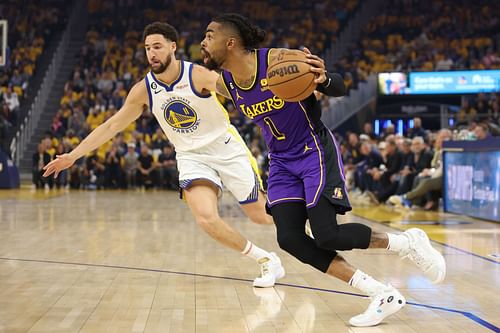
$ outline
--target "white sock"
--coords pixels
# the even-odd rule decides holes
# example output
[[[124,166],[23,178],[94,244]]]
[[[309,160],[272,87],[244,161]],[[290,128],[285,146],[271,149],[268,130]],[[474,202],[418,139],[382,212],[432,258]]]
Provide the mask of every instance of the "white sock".
[[[388,245],[387,250],[397,252],[408,249],[409,247],[409,241],[407,236],[403,234],[397,234],[387,233],[388,237]]]
[[[265,257],[270,258],[270,254],[266,251],[260,248],[251,242],[247,240],[247,243],[244,249],[241,253],[244,255],[254,259],[254,260],[259,261],[260,259]]]
[[[387,288],[387,286],[376,280],[370,276],[364,273],[358,269],[353,275],[350,280],[349,283],[351,286],[365,293],[369,296],[372,296],[378,293],[379,291]]]

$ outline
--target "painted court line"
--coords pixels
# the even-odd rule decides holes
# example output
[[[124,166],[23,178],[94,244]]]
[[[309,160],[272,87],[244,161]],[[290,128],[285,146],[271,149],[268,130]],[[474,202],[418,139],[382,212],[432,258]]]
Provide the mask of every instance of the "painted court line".
[[[28,259],[18,258],[12,258],[0,257],[0,260],[42,263],[58,264],[65,265],[72,265],[88,267],[110,268],[119,269],[140,271],[161,273],[199,277],[246,282],[252,282],[253,280],[226,276],[222,276],[175,271],[156,269],[110,265],[86,263],[70,262],[47,260]],[[496,333],[500,333],[500,328],[489,322],[469,312],[443,307],[429,305],[412,302],[407,302],[408,305],[422,307],[430,309],[443,311],[460,314],[480,325]],[[338,294],[367,298],[368,296],[360,294],[329,289],[319,288],[293,284],[281,283],[276,283],[277,286],[289,287]]]

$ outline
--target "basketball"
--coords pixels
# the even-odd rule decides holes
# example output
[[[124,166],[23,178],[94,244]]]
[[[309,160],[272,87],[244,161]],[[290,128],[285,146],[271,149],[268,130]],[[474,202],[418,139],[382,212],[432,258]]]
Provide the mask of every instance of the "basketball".
[[[295,102],[300,101],[310,96],[316,88],[315,80],[315,73],[310,71],[311,65],[307,63],[307,58],[304,52],[297,50],[288,50],[279,54],[278,58],[274,63],[270,64],[267,70],[267,80],[269,89],[277,96],[286,101],[291,102]]]

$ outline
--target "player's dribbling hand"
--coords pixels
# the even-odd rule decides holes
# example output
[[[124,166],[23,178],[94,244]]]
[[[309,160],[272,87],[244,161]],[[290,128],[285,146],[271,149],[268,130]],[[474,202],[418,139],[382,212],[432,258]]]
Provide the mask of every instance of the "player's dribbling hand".
[[[327,80],[325,64],[323,59],[318,56],[312,54],[308,48],[304,46],[303,50],[304,54],[305,52],[308,59],[307,61],[311,66],[310,71],[316,73],[316,79],[313,81],[317,84],[321,84]]]
[[[62,155],[56,155],[56,159],[53,160],[49,163],[42,169],[45,170],[44,175],[42,176],[47,177],[54,173],[54,178],[57,178],[58,174],[63,170],[68,168],[75,163],[75,159],[73,158],[68,154],[64,154]]]

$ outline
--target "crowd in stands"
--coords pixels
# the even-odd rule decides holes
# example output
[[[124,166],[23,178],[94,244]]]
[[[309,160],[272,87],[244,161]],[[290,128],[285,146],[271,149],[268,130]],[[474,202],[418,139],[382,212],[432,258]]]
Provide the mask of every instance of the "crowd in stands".
[[[271,1],[264,11],[256,2],[237,4],[231,0],[216,1],[218,5],[195,1],[196,12],[182,2],[167,1],[125,2],[116,3],[90,0],[91,23],[86,42],[79,56],[79,62],[67,84],[52,126],[33,157],[33,180],[37,187],[48,186],[95,189],[100,188],[178,188],[174,149],[146,107],[139,119],[114,139],[77,163],[55,180],[41,178],[41,168],[56,154],[70,151],[91,131],[119,110],[131,85],[141,79],[148,70],[141,38],[142,29],[147,23],[157,20],[167,21],[180,29],[177,58],[199,62],[200,22],[208,23],[217,12],[212,8],[239,6],[235,11],[252,13],[251,17],[269,31],[267,45],[297,48],[302,42],[321,53],[349,14],[357,5],[357,1],[330,1],[345,10],[326,11],[323,5],[293,1],[288,2],[287,10],[278,10],[279,1]],[[490,37],[493,30],[498,28],[498,16],[490,14],[499,8],[494,1],[479,1],[469,7],[464,2],[393,0],[384,15],[375,18],[369,23],[360,42],[333,69],[343,74],[346,85],[352,88],[371,73],[388,70],[437,70],[471,68],[499,68],[497,43]],[[362,134],[348,133],[345,138],[339,137],[353,201],[421,206],[425,209],[437,209],[442,182],[442,141],[453,139],[483,139],[497,132],[499,124],[499,95],[481,94],[473,98],[465,98],[454,119],[454,127],[433,132],[424,129],[418,117],[414,121],[414,126],[407,134],[396,134],[393,126],[388,127],[382,135],[375,135],[371,124],[366,124]],[[258,129],[252,124],[227,101],[221,99],[228,109],[231,121],[239,130],[258,162],[265,181],[267,166],[267,154]],[[319,30],[323,30],[325,38],[311,39]],[[311,16],[300,15],[302,9],[317,13]],[[327,30],[324,25],[328,20],[332,24]]]
[[[480,123],[487,127],[490,133],[495,136],[500,136],[500,94],[489,94],[481,93],[473,98],[467,97],[462,98],[462,103],[455,117],[455,127],[459,129],[466,128],[477,123]]]
[[[360,39],[353,43],[345,55],[333,69],[344,74],[347,86],[355,88],[360,81],[364,81],[371,74],[390,71],[435,71],[469,69],[500,69],[500,38],[498,34],[500,30],[500,2],[493,0],[468,1],[464,0],[384,0],[384,8],[379,15],[367,22]]]
[[[439,199],[442,194],[443,175],[442,152],[442,142],[450,140],[487,140],[491,135],[488,126],[483,123],[472,123],[466,127],[460,126],[449,129],[445,128],[434,132],[424,129],[420,118],[414,118],[414,126],[405,133],[396,134],[394,126],[388,126],[381,135],[374,135],[372,123],[365,123],[362,134],[347,133],[346,140],[339,138],[341,151],[348,181],[348,188],[351,192],[351,199],[356,205],[386,203],[394,205],[403,205],[407,207],[418,206],[426,210],[436,210],[439,206]]]
[[[0,4],[0,19],[7,19],[8,35],[8,48],[6,54],[5,65],[0,67],[0,149],[5,149],[10,130],[18,124],[21,103],[25,97],[30,81],[37,68],[37,63],[49,40],[56,31],[60,31],[65,22],[63,13],[66,6],[65,1],[59,0],[44,1],[43,4],[33,0],[23,1],[6,0]]]

